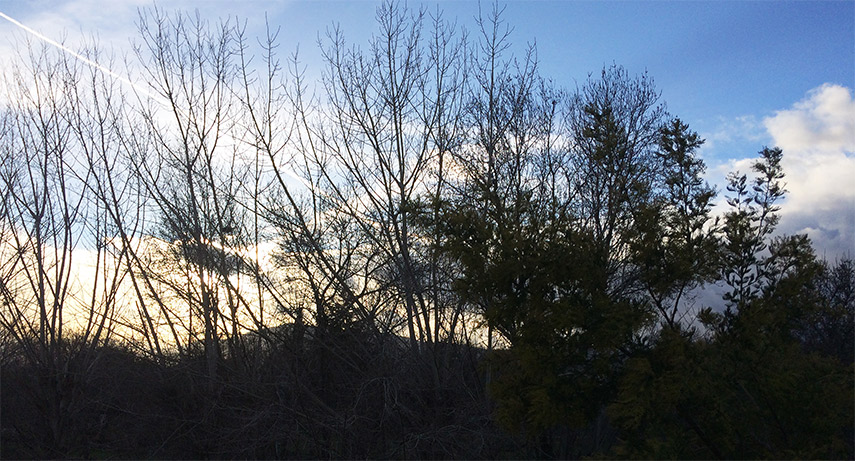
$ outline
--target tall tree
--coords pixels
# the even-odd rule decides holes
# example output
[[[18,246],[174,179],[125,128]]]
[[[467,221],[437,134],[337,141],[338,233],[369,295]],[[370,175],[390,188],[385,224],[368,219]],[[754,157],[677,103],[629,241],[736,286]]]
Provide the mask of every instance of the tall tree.
[[[716,192],[703,178],[706,168],[703,161],[697,157],[696,150],[705,142],[683,122],[676,118],[662,128],[656,153],[657,175],[651,201],[640,206],[637,230],[632,236],[631,248],[641,283],[656,310],[663,325],[675,328],[686,313],[681,303],[695,289],[705,282],[714,280],[717,275],[715,256],[717,252],[716,226],[712,222],[710,213]]]
[[[728,310],[744,308],[759,294],[767,279],[766,267],[771,260],[760,253],[768,247],[767,239],[774,230],[779,220],[777,212],[780,208],[776,203],[784,197],[785,191],[782,181],[784,176],[781,165],[782,151],[778,148],[764,148],[760,153],[760,159],[751,167],[757,174],[750,189],[745,174],[731,173],[728,177],[729,184],[727,188],[733,195],[726,199],[732,209],[725,214],[723,231],[724,247],[724,280],[731,288],[724,298],[729,303]]]
[[[211,27],[198,16],[194,18],[180,14],[171,17],[156,9],[140,15],[141,44],[136,50],[154,98],[140,109],[144,131],[134,139],[132,158],[135,171],[143,181],[158,223],[147,230],[154,239],[151,248],[165,250],[158,256],[166,266],[158,271],[151,266],[144,268],[164,286],[169,287],[190,312],[189,318],[172,318],[171,323],[184,322],[188,339],[174,337],[179,344],[195,343],[198,329],[192,327],[193,318],[201,320],[203,346],[208,376],[214,382],[222,355],[221,336],[239,334],[237,313],[239,294],[229,280],[240,260],[237,250],[240,244],[235,236],[245,231],[243,220],[245,212],[237,200],[245,169],[238,159],[235,126],[236,103],[233,90],[235,75],[235,27],[227,22]],[[225,310],[220,302],[228,303]]]
[[[432,188],[444,188],[441,167],[454,136],[459,102],[454,91],[460,84],[462,63],[452,30],[441,20],[434,21],[430,38],[426,40],[424,31],[425,13],[385,3],[377,11],[378,33],[372,38],[368,51],[347,47],[342,32],[334,30],[323,52],[327,65],[323,81],[325,109],[319,113],[320,121],[310,129],[303,154],[311,166],[305,179],[314,183],[326,210],[324,219],[349,219],[349,234],[359,236],[359,258],[366,278],[360,282],[389,296],[383,314],[400,318],[412,349],[436,342],[444,326],[436,324],[440,312],[449,306],[433,304],[442,299],[430,279],[437,274],[430,264],[432,259],[428,236],[418,234],[414,204],[425,201]]]
[[[557,427],[583,428],[595,418],[614,390],[614,374],[633,347],[636,334],[650,318],[630,251],[630,242],[640,223],[637,210],[653,201],[655,151],[664,114],[652,85],[646,78],[630,79],[622,68],[606,69],[600,79],[593,79],[572,98],[562,126],[556,110],[560,93],[553,92],[525,65],[522,72],[502,75],[500,87],[483,90],[488,103],[476,103],[472,107],[489,109],[482,120],[496,113],[494,125],[483,121],[474,145],[477,149],[466,165],[482,166],[468,169],[466,198],[450,205],[447,232],[452,236],[448,250],[461,264],[461,278],[456,285],[466,301],[482,308],[488,325],[500,332],[510,348],[494,355],[497,377],[491,387],[501,421],[532,436],[540,436]],[[561,450],[561,439],[544,438],[544,450]],[[572,139],[572,143],[562,147],[558,139]]]
[[[632,295],[637,288],[637,275],[630,260],[628,248],[637,222],[637,214],[652,198],[657,150],[660,138],[660,129],[665,122],[666,112],[652,81],[647,75],[631,78],[623,67],[614,66],[603,69],[599,79],[591,78],[575,95],[568,120],[573,143],[571,150],[574,156],[573,186],[575,194],[574,209],[582,227],[590,231],[594,240],[595,278],[599,278],[600,290],[605,294],[620,296]]]
[[[37,408],[37,418],[21,421],[22,432],[44,438],[38,456],[61,456],[77,445],[82,435],[82,414],[89,410],[82,390],[92,383],[91,367],[101,359],[104,345],[126,334],[119,325],[127,306],[123,285],[128,276],[128,250],[117,235],[120,228],[133,229],[134,217],[128,195],[135,182],[127,179],[121,137],[124,121],[123,104],[127,100],[116,83],[95,66],[87,67],[66,54],[29,44],[29,55],[4,72],[5,101],[0,128],[0,182],[4,191],[0,211],[0,326],[3,338],[13,338],[18,350],[10,356],[29,367],[33,375],[22,381],[32,388],[23,398]],[[93,46],[80,49],[77,54],[109,66],[110,59]],[[36,442],[25,435],[26,443]]]

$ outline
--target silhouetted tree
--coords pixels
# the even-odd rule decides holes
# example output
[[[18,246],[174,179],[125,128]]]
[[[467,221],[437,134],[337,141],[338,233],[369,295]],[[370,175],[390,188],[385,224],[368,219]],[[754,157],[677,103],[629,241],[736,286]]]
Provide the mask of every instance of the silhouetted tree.
[[[724,297],[727,307],[722,314],[706,307],[697,316],[709,331],[701,336],[679,324],[661,331],[648,348],[640,351],[626,363],[617,397],[609,406],[609,412],[620,432],[614,454],[631,457],[728,458],[738,456],[761,457],[848,457],[852,454],[851,417],[854,406],[844,390],[853,388],[851,367],[831,358],[805,353],[799,327],[807,324],[825,302],[819,289],[823,266],[817,261],[806,235],[769,237],[778,218],[774,202],[783,197],[780,149],[764,149],[754,169],[760,174],[751,192],[746,190],[746,176],[732,175],[730,204],[735,209],[727,213],[721,231],[725,241],[721,248],[724,274],[731,289]]]
[[[855,267],[849,257],[833,264],[818,259],[807,236],[776,233],[784,190],[781,149],[763,148],[749,175],[729,175],[728,210],[718,219],[711,212],[716,192],[704,179],[703,141],[686,123],[667,114],[651,78],[612,64],[569,93],[540,74],[534,45],[515,55],[500,5],[479,16],[473,39],[437,14],[386,2],[377,9],[377,30],[365,48],[349,45],[337,27],[320,44],[326,67],[318,90],[311,93],[297,55],[281,64],[275,25],[258,41],[234,20],[209,24],[199,16],[145,9],[140,16],[136,64],[144,82],[125,86],[70,56],[27,45],[30,59],[3,71],[5,95],[0,117],[0,457],[21,458],[571,458],[584,456],[650,458],[853,458],[853,324]],[[727,290],[719,300],[703,290],[714,281]],[[80,52],[97,63],[107,59],[92,47]]]
[[[681,311],[682,301],[705,282],[713,281],[718,274],[716,257],[717,249],[716,227],[711,221],[712,202],[716,194],[715,190],[703,180],[705,166],[702,160],[696,157],[696,150],[705,142],[679,119],[674,119],[662,128],[657,151],[657,176],[651,201],[641,205],[636,233],[632,237],[631,245],[634,262],[638,265],[640,282],[649,295],[651,303],[656,309],[663,324],[674,329],[686,313],[685,309]]]

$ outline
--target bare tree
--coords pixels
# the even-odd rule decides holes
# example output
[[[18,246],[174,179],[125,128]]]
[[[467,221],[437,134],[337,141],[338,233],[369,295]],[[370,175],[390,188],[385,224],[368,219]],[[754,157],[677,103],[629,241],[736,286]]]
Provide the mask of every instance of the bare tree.
[[[157,225],[146,230],[162,242],[165,270],[149,274],[186,304],[191,313],[184,326],[190,343],[197,341],[193,318],[201,319],[208,378],[216,379],[218,364],[222,358],[221,336],[231,337],[240,333],[238,310],[241,305],[239,292],[230,279],[240,264],[241,234],[245,232],[244,209],[239,203],[239,191],[246,169],[238,160],[238,147],[233,127],[237,104],[231,86],[235,76],[235,27],[227,21],[212,28],[198,16],[194,18],[180,14],[171,17],[155,9],[141,14],[139,27],[143,42],[135,51],[146,74],[146,80],[156,97],[143,108],[144,138],[135,141],[132,159],[135,171],[142,179],[157,217]],[[176,269],[182,272],[176,278]]]
[[[117,84],[96,66],[84,66],[74,57],[29,43],[26,56],[5,73],[8,105],[4,109],[2,131],[2,169],[0,175],[4,191],[2,207],[2,269],[0,325],[4,336],[14,338],[26,363],[40,370],[35,398],[41,400],[43,423],[49,427],[52,448],[60,453],[71,443],[74,421],[87,405],[80,392],[91,378],[89,368],[97,361],[102,346],[122,334],[119,318],[127,306],[122,287],[129,274],[126,247],[116,235],[117,228],[131,222],[133,214],[126,214],[133,181],[122,184],[128,177],[121,160],[122,109],[125,99]],[[90,61],[111,65],[94,46],[78,51]]]
[[[348,270],[363,296],[354,296],[347,300],[361,314],[381,315],[394,326],[398,317],[413,350],[437,342],[444,327],[442,312],[450,306],[434,304],[442,300],[436,281],[439,273],[430,263],[438,261],[430,242],[431,237],[419,231],[417,221],[419,203],[427,203],[431,194],[442,194],[447,182],[443,168],[460,126],[460,90],[463,80],[464,56],[451,28],[438,17],[434,19],[430,42],[424,38],[425,12],[412,13],[405,8],[386,3],[377,10],[378,31],[366,51],[348,47],[338,28],[330,32],[323,54],[327,64],[318,111],[313,114],[302,111],[305,122],[300,144],[305,166],[302,170],[305,182],[313,191],[312,203],[320,205],[312,218],[315,223],[339,223],[326,228],[342,230],[353,241],[338,249],[339,256],[359,265]],[[364,295],[381,293],[389,298],[374,298],[372,306],[363,303]],[[329,264],[323,263],[329,275],[336,273]],[[302,108],[302,94],[292,98]],[[345,282],[345,278],[337,275],[336,283]]]

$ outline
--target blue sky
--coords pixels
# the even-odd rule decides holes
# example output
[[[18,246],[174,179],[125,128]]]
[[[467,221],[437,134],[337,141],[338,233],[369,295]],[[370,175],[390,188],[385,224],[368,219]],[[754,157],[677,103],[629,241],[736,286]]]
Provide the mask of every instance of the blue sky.
[[[709,166],[709,181],[722,186],[726,172],[733,168],[747,169],[748,160],[765,145],[779,145],[784,149],[790,196],[784,207],[781,231],[809,233],[821,253],[832,258],[844,253],[855,254],[855,116],[855,1],[803,1],[799,2],[699,1],[508,1],[504,17],[514,29],[512,39],[520,50],[530,41],[537,44],[541,73],[567,89],[585,80],[589,72],[596,72],[612,62],[625,66],[631,73],[649,72],[672,114],[679,116],[708,140],[701,153]],[[278,1],[250,1],[246,2],[181,0],[161,3],[163,9],[195,10],[208,19],[238,15],[250,30],[263,31],[265,11],[271,24],[281,26],[282,52],[288,53],[300,46],[302,59],[312,72],[320,69],[316,40],[330,24],[339,23],[350,43],[364,45],[374,28],[374,10],[378,2]],[[0,11],[51,38],[73,44],[92,34],[121,54],[135,36],[136,10],[152,4],[142,0],[0,0]],[[445,17],[472,31],[480,4],[472,1],[409,2],[411,7],[424,5],[430,10],[443,9]],[[17,26],[0,17],[0,59],[10,59],[11,41],[23,34]],[[485,1],[480,8],[489,9],[492,4]]]

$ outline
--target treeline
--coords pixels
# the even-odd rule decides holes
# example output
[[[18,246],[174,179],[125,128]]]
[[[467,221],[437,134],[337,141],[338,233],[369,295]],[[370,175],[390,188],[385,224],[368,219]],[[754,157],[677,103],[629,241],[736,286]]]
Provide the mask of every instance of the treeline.
[[[35,43],[25,43],[19,60],[3,72],[5,100],[0,117],[0,381],[0,456],[10,458],[574,458],[586,456],[648,458],[853,458],[853,312],[855,308],[855,265],[850,258],[829,263],[817,258],[807,236],[776,234],[779,204],[786,194],[781,149],[763,147],[750,173],[729,175],[726,213],[711,214],[718,192],[704,180],[705,165],[696,153],[704,141],[683,121],[668,113],[651,78],[609,65],[573,90],[561,89],[538,72],[535,49],[512,54],[509,28],[495,6],[469,34],[441,16],[388,3],[377,9],[376,31],[367,45],[351,47],[337,28],[320,43],[325,66],[320,82],[306,82],[299,58],[281,59],[274,27],[261,39],[248,35],[239,20],[210,24],[195,16],[143,10],[133,57],[120,65],[93,46],[78,51],[95,65]],[[710,301],[713,286],[725,294]]]

